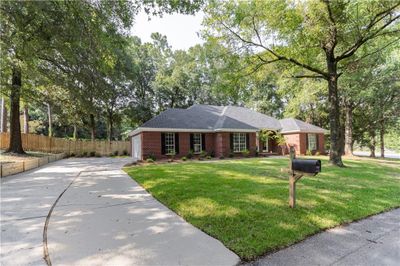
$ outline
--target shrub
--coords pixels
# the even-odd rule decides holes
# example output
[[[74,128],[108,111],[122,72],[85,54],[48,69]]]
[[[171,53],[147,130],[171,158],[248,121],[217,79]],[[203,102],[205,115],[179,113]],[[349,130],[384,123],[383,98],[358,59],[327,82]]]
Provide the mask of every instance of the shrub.
[[[259,155],[259,151],[257,149],[255,152],[255,156],[258,157]]]
[[[209,154],[211,157],[215,157],[215,153],[213,149],[212,152],[211,150]]]
[[[321,155],[320,154],[320,152],[318,151],[314,154],[317,156]]]
[[[82,157],[87,157],[88,154],[87,151],[83,151],[85,152],[82,152],[81,156],[82,154]]]
[[[95,157],[101,157],[101,154],[99,153],[95,153]]]
[[[207,152],[206,151],[202,151],[200,154],[200,157],[205,158],[207,156]]]
[[[70,153],[70,157],[75,157],[76,156],[75,153]]]
[[[154,160],[151,158],[147,158],[146,161],[148,163],[154,163]]]
[[[90,157],[95,157],[96,153],[97,152],[92,151],[89,153]]]
[[[151,160],[156,161],[156,156],[152,153],[148,155],[147,154],[146,159],[153,159]]]
[[[186,157],[189,159],[192,159],[193,157],[193,150],[190,150]]]
[[[307,150],[306,153],[307,156],[311,156],[312,154],[313,153],[309,150]]]
[[[242,155],[246,157],[248,157],[250,153],[250,151],[246,149],[242,151]]]
[[[229,158],[233,158],[234,156],[234,152],[232,151],[230,151],[229,156]]]
[[[210,160],[211,159],[213,158],[209,155],[205,157],[207,158],[206,159]]]
[[[220,160],[224,159],[224,156],[220,156],[219,159],[222,159]]]
[[[185,156],[181,158],[182,161],[186,161],[187,159],[187,157]]]
[[[118,156],[119,153],[117,149],[116,152],[115,150],[113,154],[115,155],[113,156]]]
[[[123,150],[122,154],[125,156],[129,155],[128,154],[128,151],[127,150]]]

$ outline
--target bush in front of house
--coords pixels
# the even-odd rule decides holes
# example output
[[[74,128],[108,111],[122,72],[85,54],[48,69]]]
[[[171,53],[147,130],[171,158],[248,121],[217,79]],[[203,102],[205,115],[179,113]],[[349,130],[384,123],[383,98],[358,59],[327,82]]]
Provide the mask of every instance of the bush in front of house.
[[[189,150],[189,152],[186,157],[189,159],[192,159],[194,155],[193,150]]]
[[[129,155],[128,154],[128,151],[127,150],[123,150],[122,154],[125,156]]]
[[[75,153],[70,153],[69,157],[70,156],[71,157],[75,157],[76,156]]]
[[[320,154],[320,152],[318,151],[314,154],[317,156],[321,155]]]
[[[207,160],[209,160],[213,158],[209,155],[207,156],[206,157]]]
[[[187,159],[186,155],[185,157],[184,155],[181,159],[182,161],[186,161]]]
[[[95,157],[96,153],[97,152],[91,151],[89,154],[90,157]]]
[[[153,159],[151,160],[156,161],[156,156],[152,153],[149,154],[145,156],[147,160],[148,159]]]
[[[250,151],[246,149],[242,151],[242,155],[246,157],[248,157],[250,153]]]
[[[101,154],[97,152],[95,153],[95,157],[101,157]]]
[[[306,153],[307,156],[311,156],[312,154],[313,153],[309,150],[307,150]]]
[[[220,156],[219,159],[223,160],[225,157],[224,156]]]
[[[119,154],[118,150],[117,150],[113,152],[114,156],[118,156]]]
[[[148,163],[154,163],[155,161],[151,158],[147,158],[146,161]]]
[[[233,158],[234,156],[234,152],[231,150],[228,156],[230,157],[228,158]]]
[[[82,152],[81,156],[82,154],[82,157],[87,157],[88,154],[87,151],[83,151],[85,152]]]
[[[214,150],[211,150],[209,153],[210,156],[214,158],[215,157],[215,153]]]

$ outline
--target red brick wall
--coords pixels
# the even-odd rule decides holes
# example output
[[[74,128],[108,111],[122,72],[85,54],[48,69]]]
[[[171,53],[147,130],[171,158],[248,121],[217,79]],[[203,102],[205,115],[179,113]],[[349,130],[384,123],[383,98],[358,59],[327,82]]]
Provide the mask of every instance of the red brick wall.
[[[289,146],[294,146],[296,151],[296,154],[302,154],[302,155],[306,154],[307,150],[307,133],[293,133],[291,134],[286,134],[284,135],[286,142],[287,147],[289,150]],[[318,140],[318,151],[321,155],[325,153],[324,146],[324,134],[317,134]]]
[[[161,132],[142,132],[142,151],[143,159],[146,159],[149,155],[153,154],[158,159],[166,158],[168,156],[162,155],[161,144]],[[190,150],[190,132],[177,132],[179,135],[179,153],[176,154],[177,159],[187,155]],[[207,153],[211,153],[214,149],[214,133],[202,133],[205,134],[205,147]]]
[[[284,134],[284,136],[286,143],[287,149],[288,151],[290,146],[294,146],[296,153],[296,154],[300,154],[300,134],[296,133],[294,134]]]
[[[228,132],[219,132],[214,134],[214,143],[215,153],[216,157],[220,157],[223,156],[227,157],[229,155],[230,149],[230,136]]]
[[[141,133],[142,137],[142,153],[143,159],[147,159],[148,156],[152,154],[153,155],[157,158],[159,158],[163,157],[161,153],[161,133],[159,132],[143,132]]]

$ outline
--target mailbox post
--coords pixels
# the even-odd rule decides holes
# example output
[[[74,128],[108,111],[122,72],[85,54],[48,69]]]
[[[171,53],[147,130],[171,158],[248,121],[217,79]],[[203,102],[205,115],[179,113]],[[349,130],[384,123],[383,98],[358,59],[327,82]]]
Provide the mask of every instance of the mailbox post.
[[[295,150],[293,146],[291,146],[290,149],[290,154],[289,169],[290,173],[289,182],[289,205],[292,209],[293,208],[295,207],[296,197],[296,182],[304,175],[296,175],[294,170],[293,167],[293,161],[296,157],[295,152]]]
[[[299,160],[295,158],[295,152],[294,147],[290,147],[290,154],[289,171],[290,175],[289,180],[289,204],[291,208],[294,208],[296,203],[296,182],[300,179],[305,175],[315,175],[321,172],[321,160]]]

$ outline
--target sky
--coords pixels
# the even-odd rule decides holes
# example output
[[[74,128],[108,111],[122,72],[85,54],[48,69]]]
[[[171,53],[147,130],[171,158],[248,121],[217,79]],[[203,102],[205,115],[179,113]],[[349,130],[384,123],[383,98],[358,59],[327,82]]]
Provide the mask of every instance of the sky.
[[[151,21],[148,21],[148,16],[145,12],[141,12],[136,17],[134,26],[131,30],[131,34],[140,37],[143,42],[147,42],[151,41],[151,33],[158,32],[167,36],[168,42],[174,50],[181,49],[186,50],[192,46],[205,42],[197,35],[200,32],[203,13],[198,13],[195,15],[187,15],[179,14],[163,15],[163,17],[151,17]]]

